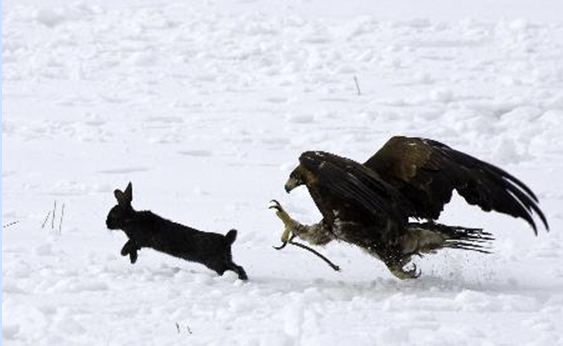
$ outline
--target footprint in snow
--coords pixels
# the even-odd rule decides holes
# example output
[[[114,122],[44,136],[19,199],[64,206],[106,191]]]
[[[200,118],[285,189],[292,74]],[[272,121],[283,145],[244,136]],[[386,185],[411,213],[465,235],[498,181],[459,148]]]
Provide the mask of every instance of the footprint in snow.
[[[148,171],[149,169],[145,167],[124,167],[120,168],[116,168],[103,170],[98,171],[98,173],[109,174],[123,174],[127,173],[144,172]]]
[[[286,103],[288,102],[288,98],[284,97],[270,97],[265,100],[268,102],[278,104],[282,103]]]
[[[287,116],[286,115],[286,120],[291,123],[295,123],[300,124],[310,123],[314,122],[314,116],[310,114],[291,114]]]
[[[153,117],[149,117],[145,118],[146,121],[151,122],[171,123],[181,123],[185,120],[181,117],[175,116],[157,116]]]
[[[331,97],[327,97],[323,98],[320,98],[319,101],[324,102],[336,102],[345,103],[350,102],[350,100],[345,98]]]
[[[177,152],[179,153],[179,154],[187,156],[198,157],[208,157],[213,156],[213,153],[211,151],[205,150],[182,150]]]

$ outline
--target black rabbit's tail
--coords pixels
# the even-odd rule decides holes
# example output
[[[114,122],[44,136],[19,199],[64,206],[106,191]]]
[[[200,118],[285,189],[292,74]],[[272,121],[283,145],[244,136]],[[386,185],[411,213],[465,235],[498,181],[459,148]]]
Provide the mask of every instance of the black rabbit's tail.
[[[237,230],[233,229],[226,233],[225,237],[229,245],[231,245],[235,242],[237,235]]]

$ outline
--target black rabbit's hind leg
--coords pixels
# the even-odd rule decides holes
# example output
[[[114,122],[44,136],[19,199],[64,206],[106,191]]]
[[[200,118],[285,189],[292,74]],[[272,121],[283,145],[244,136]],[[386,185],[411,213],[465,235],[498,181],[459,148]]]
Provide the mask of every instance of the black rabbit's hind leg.
[[[243,267],[238,265],[233,262],[231,262],[227,264],[227,269],[237,273],[239,279],[242,280],[248,280],[248,277]]]
[[[214,271],[219,275],[222,276],[224,272],[228,269],[224,264],[223,262],[219,261],[211,261],[204,264],[210,269]]]
[[[228,270],[232,271],[237,274],[240,280],[248,280],[248,277],[245,271],[242,267],[237,265],[231,261],[226,262],[222,259],[216,259],[205,264],[208,268],[214,271],[221,276]]]

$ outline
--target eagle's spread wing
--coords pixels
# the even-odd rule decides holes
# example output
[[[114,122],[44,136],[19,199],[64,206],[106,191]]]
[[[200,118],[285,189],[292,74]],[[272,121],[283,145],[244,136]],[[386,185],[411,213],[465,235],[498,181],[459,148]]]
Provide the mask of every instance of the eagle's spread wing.
[[[470,204],[479,206],[485,211],[492,210],[525,219],[537,233],[536,225],[532,215],[536,214],[548,230],[547,220],[537,204],[538,200],[530,188],[513,176],[499,168],[449,147],[439,142],[427,139],[402,137],[397,136],[390,139],[380,150],[364,163],[364,166],[375,171],[390,184],[397,188],[414,206],[414,212],[409,216],[437,219],[445,204],[449,202],[454,188]]]
[[[332,219],[331,215],[335,212],[357,211],[362,210],[366,217],[373,217],[377,220],[386,220],[391,219],[400,224],[407,222],[408,218],[409,202],[402,197],[395,188],[385,182],[374,172],[354,161],[325,152],[312,151],[303,153],[300,157],[300,164],[315,176],[314,183],[309,186],[312,196],[323,215]]]

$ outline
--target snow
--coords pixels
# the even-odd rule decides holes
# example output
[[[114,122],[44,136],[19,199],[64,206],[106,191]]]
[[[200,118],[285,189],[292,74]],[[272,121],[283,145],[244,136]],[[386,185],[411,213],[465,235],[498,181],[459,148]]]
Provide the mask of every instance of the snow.
[[[57,0],[8,0],[3,4],[2,223],[19,222],[3,229],[2,341],[9,345],[144,344],[243,345],[506,344],[539,345],[563,344],[563,237],[561,230],[563,215],[563,37],[562,4],[557,0],[387,1],[287,1],[282,4],[266,0],[188,3],[153,0],[72,2]],[[275,252],[283,226],[268,207],[268,201],[277,198],[293,217],[308,224],[321,218],[304,188],[286,195],[282,186],[303,150],[322,150],[363,161],[395,133],[433,138],[505,168],[535,190],[552,228],[536,237],[525,222],[496,214],[485,214],[456,197],[441,218],[444,223],[485,228],[497,237],[492,256],[448,250],[416,261],[423,277],[412,282],[394,279],[383,264],[350,245],[332,243],[319,250],[343,269],[339,274],[308,253],[293,247]],[[114,204],[113,189],[123,189],[129,180],[134,184],[134,206],[200,229],[224,233],[234,227],[240,232],[233,248],[235,261],[245,268],[251,280],[242,283],[232,272],[220,277],[202,266],[143,249],[135,266],[119,254],[125,234],[106,230],[105,217]]]

